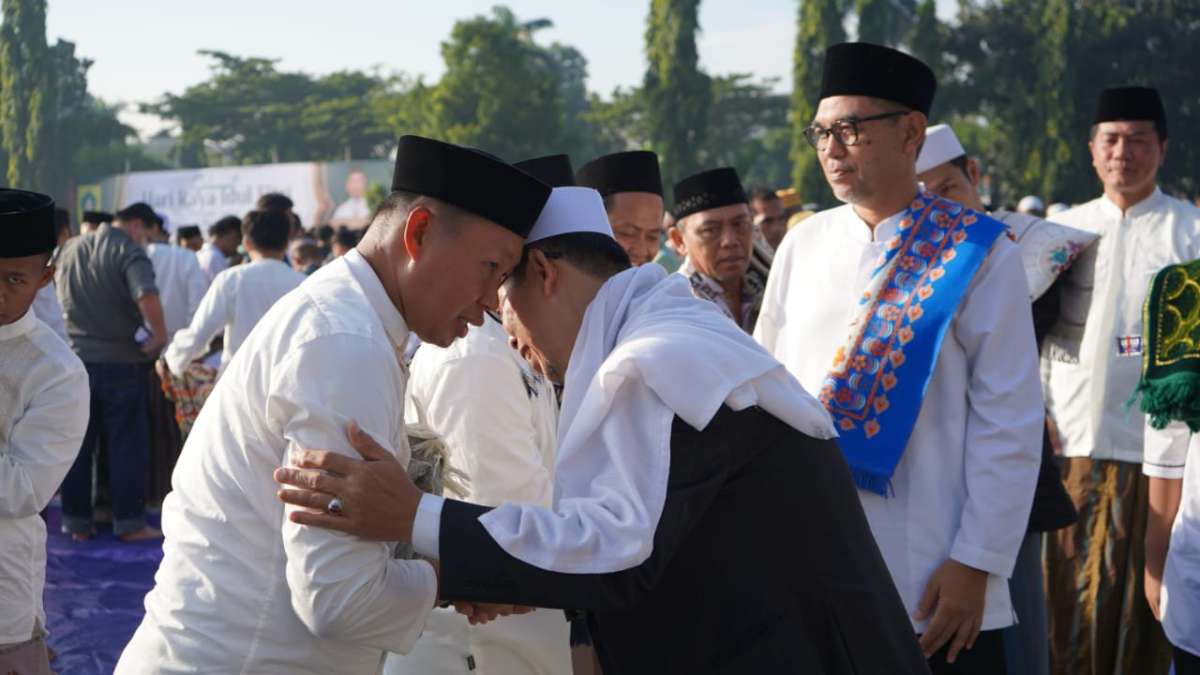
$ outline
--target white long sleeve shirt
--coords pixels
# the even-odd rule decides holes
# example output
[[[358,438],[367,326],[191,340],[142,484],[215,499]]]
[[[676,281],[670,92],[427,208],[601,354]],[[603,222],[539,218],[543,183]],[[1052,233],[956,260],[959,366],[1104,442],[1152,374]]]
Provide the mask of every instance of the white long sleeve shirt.
[[[204,353],[209,343],[219,332],[224,331],[224,343],[221,360],[221,371],[225,369],[257,323],[278,300],[301,284],[307,278],[280,260],[263,258],[257,261],[235,267],[219,274],[203,297],[188,326],[178,331],[163,354],[170,370],[175,373],[183,373],[190,362]]]
[[[1054,221],[1101,235],[1097,243],[1084,251],[1065,276],[1061,299],[1061,318],[1045,341],[1041,360],[1047,407],[1055,422],[1065,456],[1142,463],[1145,415],[1125,405],[1140,380],[1143,348],[1143,306],[1154,274],[1166,266],[1200,258],[1200,208],[1157,192],[1124,213],[1104,196],[1053,217]]]
[[[55,284],[52,280],[49,284],[39,290],[35,298],[32,308],[34,314],[65,342],[68,340],[66,329],[64,312],[56,291]]]
[[[0,327],[0,645],[30,641],[41,604],[45,569],[46,528],[39,514],[50,501],[77,456],[88,424],[89,379],[83,364],[66,343],[29,310],[21,319]]]
[[[494,507],[506,502],[552,505],[558,410],[553,385],[537,375],[509,344],[507,333],[499,323],[487,317],[481,327],[471,326],[467,335],[446,348],[422,344],[411,363],[405,422],[426,424],[442,437],[450,450],[450,465],[466,475],[464,501]],[[390,658],[386,670],[389,675],[424,674],[455,663],[465,669],[465,658],[447,657],[446,643],[457,645],[457,653],[471,653],[482,671],[496,675],[564,675],[570,672],[569,625],[559,611],[540,609],[527,616],[513,617],[479,626],[468,626],[465,618],[449,610],[440,610],[411,656]]]
[[[895,494],[887,498],[860,489],[859,494],[873,534],[918,633],[925,631],[926,622],[914,619],[918,604],[932,573],[949,558],[988,573],[983,630],[998,629],[1014,623],[1007,581],[1026,531],[1041,455],[1043,410],[1028,288],[1017,247],[1001,236],[974,277],[949,326],[912,433],[891,481]],[[901,213],[878,224],[873,232],[848,205],[816,214],[787,234],[775,257],[754,336],[814,395],[820,389],[860,307],[858,301],[889,238],[896,233]]]
[[[451,465],[466,475],[464,501],[493,507],[508,501],[549,506],[552,502],[557,410],[553,386],[534,374],[510,345],[502,325],[488,318],[481,327],[470,327],[468,335],[444,349],[430,344],[421,345],[412,361],[405,418],[408,423],[426,423],[446,441],[451,453]]]
[[[277,496],[272,471],[286,464],[296,448],[322,448],[357,457],[345,435],[352,420],[406,464],[410,456],[401,415],[407,376],[398,355],[410,331],[368,263],[355,250],[314,274],[307,284],[278,301],[229,366],[195,423],[173,475],[173,489],[163,504],[164,557],[146,601],[146,615],[117,666],[116,673],[378,673],[385,651],[406,652],[418,637],[435,600],[437,579],[428,562],[392,560],[389,546],[322,529],[293,525]]]
[[[1146,424],[1146,457],[1142,464],[1142,473],[1155,478],[1164,478],[1183,481],[1183,495],[1171,529],[1171,542],[1167,552],[1167,565],[1163,572],[1163,581],[1159,607],[1162,612],[1162,626],[1171,644],[1200,657],[1200,434],[1192,434],[1183,422],[1177,422],[1160,431]]]
[[[168,341],[180,330],[189,325],[209,285],[209,281],[200,266],[195,253],[185,248],[159,243],[152,243],[145,248],[154,268],[155,280],[163,310]]]
[[[198,263],[208,279],[209,283],[213,282],[218,274],[229,268],[229,260],[220,250],[210,242],[205,242],[202,246],[201,250],[196,253]]]

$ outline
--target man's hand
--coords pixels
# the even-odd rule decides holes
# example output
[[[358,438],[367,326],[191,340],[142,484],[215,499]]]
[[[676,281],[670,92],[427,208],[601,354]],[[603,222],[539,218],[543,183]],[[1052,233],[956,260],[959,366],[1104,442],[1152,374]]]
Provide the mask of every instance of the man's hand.
[[[162,382],[166,382],[169,380],[170,372],[169,368],[165,361],[161,358],[156,360],[154,364],[155,370],[159,378]]]
[[[157,358],[165,347],[166,343],[165,335],[152,332],[141,346],[141,349],[145,355],[153,359]]]
[[[345,532],[368,540],[385,541],[410,541],[413,521],[422,493],[409,479],[406,470],[391,453],[379,445],[355,423],[351,423],[347,435],[351,444],[366,461],[359,461],[334,452],[319,450],[301,450],[292,453],[293,468],[278,468],[274,473],[274,480],[286,486],[276,493],[282,502],[305,508],[290,513],[291,522]],[[328,505],[335,496],[342,501],[342,510],[337,514],[328,513]]]
[[[471,625],[478,625],[485,624],[501,616],[506,616],[527,614],[533,611],[533,608],[507,604],[482,603],[474,602],[457,601],[452,604],[456,611],[466,617]]]
[[[1161,609],[1161,601],[1162,581],[1161,574],[1156,574],[1148,564],[1144,571],[1144,590],[1147,601],[1155,619],[1162,622]]]
[[[933,616],[919,642],[926,658],[931,657],[950,641],[946,662],[953,664],[961,650],[972,648],[981,630],[988,574],[951,559],[945,562],[933,573],[922,597],[916,618],[922,620]]]

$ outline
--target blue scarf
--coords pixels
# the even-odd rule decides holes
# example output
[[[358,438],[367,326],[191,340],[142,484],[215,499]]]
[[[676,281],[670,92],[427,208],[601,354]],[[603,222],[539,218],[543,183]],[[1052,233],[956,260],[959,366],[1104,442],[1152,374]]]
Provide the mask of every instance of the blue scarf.
[[[891,479],[913,431],[946,331],[974,275],[1005,228],[1003,223],[949,201],[921,192],[903,214],[897,235],[890,240],[860,301],[860,313],[851,327],[849,341],[838,351],[819,396],[832,415],[840,436],[839,441],[859,488],[886,496],[891,492]]]

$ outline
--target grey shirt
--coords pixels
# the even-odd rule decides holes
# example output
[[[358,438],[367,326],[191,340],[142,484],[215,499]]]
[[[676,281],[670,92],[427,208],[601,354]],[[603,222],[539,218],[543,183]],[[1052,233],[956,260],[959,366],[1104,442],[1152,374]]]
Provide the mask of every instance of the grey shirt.
[[[151,360],[141,350],[134,336],[144,322],[136,302],[146,294],[158,294],[152,263],[142,248],[122,231],[104,223],[94,232],[70,239],[59,251],[55,278],[58,295],[65,315],[69,344],[82,361],[92,363],[146,363]]]

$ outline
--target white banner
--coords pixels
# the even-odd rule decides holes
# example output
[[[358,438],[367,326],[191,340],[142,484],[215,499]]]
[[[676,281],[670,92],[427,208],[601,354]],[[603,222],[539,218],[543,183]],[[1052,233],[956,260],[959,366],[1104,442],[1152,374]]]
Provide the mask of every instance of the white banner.
[[[330,209],[331,203],[318,163],[305,162],[129,173],[118,177],[116,203],[125,206],[139,201],[148,203],[155,211],[166,216],[170,231],[181,225],[198,225],[203,231],[220,218],[229,215],[241,217],[254,208],[259,197],[265,193],[279,192],[291,198],[305,228],[312,227]]]

